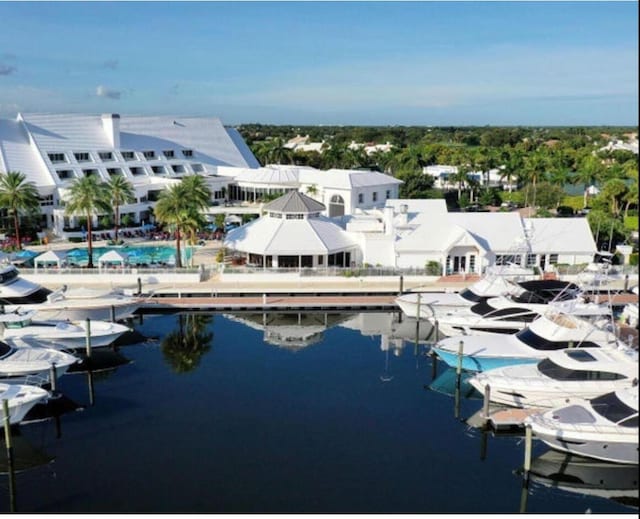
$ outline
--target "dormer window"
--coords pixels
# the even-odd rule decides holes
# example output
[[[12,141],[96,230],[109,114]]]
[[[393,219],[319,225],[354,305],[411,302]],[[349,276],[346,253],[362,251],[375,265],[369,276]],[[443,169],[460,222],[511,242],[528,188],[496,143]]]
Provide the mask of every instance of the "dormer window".
[[[134,176],[138,176],[145,175],[145,171],[143,167],[131,167],[130,170],[131,175]]]
[[[48,156],[49,160],[53,163],[55,163],[68,162],[64,153],[49,153]]]
[[[164,157],[167,158],[174,158],[175,154],[173,150],[164,150],[163,153]]]
[[[56,172],[58,176],[58,178],[62,181],[70,179],[75,178],[74,172],[71,170],[66,169],[64,170],[57,170]]]
[[[122,151],[121,154],[124,160],[126,161],[130,161],[135,160],[135,155],[133,151]]]
[[[163,166],[153,166],[152,169],[153,173],[157,175],[165,175],[166,173],[165,167]]]
[[[73,154],[77,162],[87,162],[91,160],[89,153],[85,152],[78,152]]]
[[[196,173],[199,173],[204,171],[202,164],[196,163],[192,163],[191,166],[192,171]]]
[[[110,177],[119,176],[123,176],[123,173],[121,169],[119,168],[108,168],[107,171]]]
[[[97,169],[84,169],[83,171],[83,175],[86,177],[95,176],[99,176],[99,173]]]
[[[174,173],[179,174],[185,173],[186,171],[183,165],[177,164],[175,164],[171,166]]]
[[[155,151],[147,150],[148,151],[143,151],[143,155],[145,159],[150,160],[152,160],[156,158],[156,154]]]
[[[193,150],[189,149],[183,149],[182,152],[183,156],[188,158],[193,157]]]
[[[101,161],[113,161],[114,159],[113,153],[111,152],[99,152],[98,155]]]

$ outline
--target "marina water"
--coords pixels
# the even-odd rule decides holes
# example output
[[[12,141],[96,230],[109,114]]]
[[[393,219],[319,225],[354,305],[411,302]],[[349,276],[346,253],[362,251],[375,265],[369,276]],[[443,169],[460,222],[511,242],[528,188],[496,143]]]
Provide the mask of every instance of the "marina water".
[[[632,499],[616,500],[577,491],[570,492],[532,481],[526,488],[518,471],[523,465],[524,443],[520,435],[494,436],[472,427],[464,421],[482,408],[482,399],[463,384],[457,394],[450,371],[427,355],[430,330],[417,330],[421,342],[415,343],[415,324],[394,314],[237,314],[233,316],[213,313],[135,317],[131,323],[141,335],[141,342],[120,347],[118,353],[131,362],[112,370],[64,375],[58,382],[59,391],[84,408],[55,419],[21,425],[16,433],[16,458],[33,456],[30,468],[17,472],[11,481],[0,457],[0,511],[31,513],[513,513],[635,513],[638,500],[637,475]],[[541,443],[534,442],[534,458],[549,450]]]

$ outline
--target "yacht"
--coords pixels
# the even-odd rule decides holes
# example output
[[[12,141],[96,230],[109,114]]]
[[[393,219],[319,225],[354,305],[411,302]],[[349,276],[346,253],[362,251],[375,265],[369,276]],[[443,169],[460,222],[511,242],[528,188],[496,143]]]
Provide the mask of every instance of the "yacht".
[[[544,413],[533,415],[527,418],[525,424],[530,425],[534,435],[554,449],[609,462],[634,465],[638,465],[638,385],[632,387],[611,391],[589,399],[573,402],[569,405],[558,407]]]
[[[4,400],[8,401],[9,420],[11,425],[20,423],[31,409],[37,404],[46,400],[49,396],[49,392],[39,387],[27,385],[0,383],[0,401]],[[4,427],[4,415],[0,421],[0,427]]]
[[[69,289],[65,285],[54,292],[38,284],[22,278],[14,265],[2,265],[0,269],[0,304],[5,311],[26,310],[32,309],[37,311],[36,318],[45,320],[52,319],[66,319],[77,320],[81,319],[104,320],[110,320],[113,316],[117,321],[132,315],[140,306],[143,300],[114,290],[106,290],[79,288]]]
[[[540,280],[541,286],[539,290],[533,291],[521,286],[512,293],[488,299],[461,311],[447,313],[438,317],[439,329],[446,335],[494,333],[512,334],[526,327],[548,309],[553,308],[592,320],[604,318],[611,315],[611,310],[608,304],[598,304],[587,300],[581,295],[577,285],[551,280]],[[548,288],[550,283],[554,283],[554,288]],[[527,282],[528,286],[535,282]]]
[[[36,310],[30,310],[25,312],[16,312],[0,314],[0,337],[9,342],[16,337],[25,338],[33,338],[52,347],[56,345],[62,345],[67,348],[76,349],[86,347],[87,333],[87,321],[34,320]],[[103,347],[108,346],[130,329],[126,326],[116,323],[105,321],[94,321],[89,322],[89,332],[92,347]]]
[[[536,364],[523,364],[499,368],[480,373],[469,379],[469,383],[483,394],[487,385],[490,389],[490,401],[497,403],[517,407],[542,408],[552,408],[567,404],[573,400],[593,398],[608,392],[631,387],[638,384],[638,351],[622,346],[618,348],[582,347],[550,352],[547,357]]]
[[[560,311],[556,308],[552,308],[525,328],[513,334],[492,333],[469,335],[461,335],[444,338],[431,347],[439,358],[452,367],[457,367],[460,355],[463,369],[474,371],[483,371],[516,364],[535,363],[546,357],[550,351],[576,347],[617,347],[620,343],[611,329],[609,323],[604,321],[595,323]]]
[[[59,350],[42,346],[33,346],[33,342],[25,343],[21,339],[17,339],[10,344],[0,340],[0,382],[19,384],[27,384],[42,385],[49,382],[49,378],[52,366],[55,366],[56,376],[64,375],[70,366],[80,360],[75,356]]]
[[[529,474],[532,482],[551,488],[573,493],[609,499],[624,505],[637,508],[639,499],[638,474],[636,466],[609,462],[571,454],[554,450],[549,450],[532,460],[531,467]]]

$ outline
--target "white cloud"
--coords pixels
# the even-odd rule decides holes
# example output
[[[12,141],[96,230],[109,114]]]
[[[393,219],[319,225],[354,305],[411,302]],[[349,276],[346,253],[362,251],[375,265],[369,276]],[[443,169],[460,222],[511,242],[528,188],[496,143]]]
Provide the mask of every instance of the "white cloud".
[[[114,90],[106,87],[102,85],[99,85],[96,90],[96,96],[101,97],[112,99],[120,99],[122,94],[120,91]]]

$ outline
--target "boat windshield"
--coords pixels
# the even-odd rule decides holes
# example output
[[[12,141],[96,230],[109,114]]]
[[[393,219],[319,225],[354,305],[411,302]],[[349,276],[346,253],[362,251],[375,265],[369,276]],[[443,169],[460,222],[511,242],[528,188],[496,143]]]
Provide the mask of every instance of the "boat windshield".
[[[0,297],[0,303],[7,305],[39,304],[47,301],[47,296],[52,292],[49,289],[42,287],[26,296],[6,297]]]
[[[0,358],[2,358],[12,351],[12,348],[7,344],[1,341],[0,342]]]
[[[13,268],[12,268],[0,273],[0,284],[4,284],[18,277],[18,273],[17,269]]]
[[[538,335],[528,327],[519,331],[514,335],[522,342],[533,349],[540,350],[552,350],[567,349],[577,345],[576,343],[572,344],[568,341],[552,341]],[[595,343],[587,341],[578,344],[582,347],[599,347],[599,345]]]
[[[531,322],[538,317],[538,314],[526,308],[505,308],[497,309],[493,307],[485,300],[484,300],[470,307],[470,311],[479,316],[487,318],[494,318],[501,321],[518,321]]]
[[[479,302],[487,298],[474,293],[474,292],[467,288],[460,292],[459,295],[464,299],[471,302]]]
[[[611,392],[592,399],[591,404],[593,408],[598,414],[612,422],[617,423],[622,421],[621,425],[627,427],[638,427],[638,410],[630,407],[619,399],[615,392]],[[635,419],[625,420],[627,418],[634,417],[635,414]]]
[[[566,381],[584,381],[607,380],[618,380],[628,378],[624,375],[619,373],[595,370],[582,370],[568,369],[559,365],[548,358],[538,363],[538,368],[539,372],[548,377],[555,380]]]

